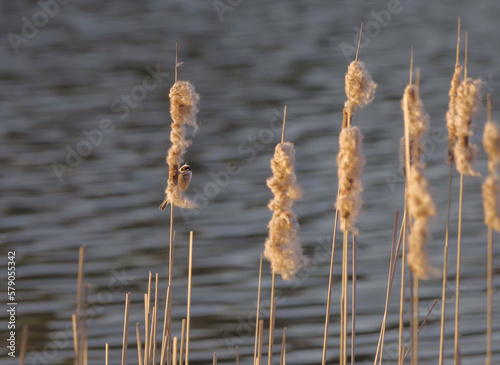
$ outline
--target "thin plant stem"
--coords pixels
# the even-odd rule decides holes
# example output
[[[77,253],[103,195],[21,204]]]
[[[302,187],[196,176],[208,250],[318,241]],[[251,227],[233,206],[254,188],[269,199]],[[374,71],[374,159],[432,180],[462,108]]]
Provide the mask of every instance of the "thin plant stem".
[[[105,345],[105,365],[108,365],[109,363],[109,345],[107,342]]]
[[[140,333],[140,325],[138,321],[136,324],[136,339],[137,343],[138,359],[138,363],[139,365],[143,364],[142,349],[142,345]]]
[[[355,330],[356,308],[356,237],[354,234],[352,237],[352,296],[351,319],[351,365],[354,365],[355,361]]]
[[[418,330],[418,334],[420,334],[428,319],[438,300],[439,299],[435,299],[433,303],[426,316],[422,322]],[[405,360],[412,348],[411,344],[410,347],[406,350],[407,349],[403,349],[404,356],[403,357],[403,361]]]
[[[333,277],[333,273],[335,246],[336,237],[337,233],[338,221],[338,209],[336,209],[333,235],[331,256],[329,276],[327,303],[326,313],[325,320],[325,326],[323,344],[322,365],[326,365],[326,352],[327,348],[328,332],[330,312],[331,297]]]
[[[258,291],[257,303],[256,316],[255,334],[254,353],[254,363],[255,365],[257,360],[258,340],[258,328],[259,322],[260,302],[261,290],[262,272],[262,268],[263,256],[261,252],[260,259],[259,270]]]
[[[173,339],[172,352],[172,364],[177,364],[177,351],[178,339],[175,335]]]
[[[347,344],[347,293],[348,277],[347,279],[348,271],[348,233],[347,231],[343,233],[343,248],[342,271],[342,298],[341,305],[343,314],[342,318],[341,329],[342,334],[341,353],[341,360],[342,365],[347,365],[347,350],[346,352]]]
[[[412,318],[413,322],[412,329],[412,352],[411,365],[418,365],[418,316],[419,296],[418,291],[419,293],[419,279],[415,274],[413,277],[413,295]]]
[[[402,235],[402,227],[399,235],[399,239],[397,240],[397,230],[399,218],[399,211],[396,210],[394,219],[393,230],[393,234],[391,248],[391,252],[389,269],[387,285],[386,298],[383,318],[374,363],[375,365],[380,353],[380,359],[379,363],[381,364],[383,355],[383,351],[385,334],[386,321],[388,309],[388,305],[392,289],[393,282],[397,260],[401,243]],[[396,242],[398,240],[397,249],[396,247]]]
[[[28,328],[27,324],[22,326],[21,339],[20,356],[19,365],[24,365],[24,361],[26,353],[28,340]]]
[[[399,323],[398,350],[398,364],[401,365],[403,364],[402,354],[403,342],[403,337],[404,321],[403,317],[404,313],[404,293],[405,283],[406,245],[406,237],[407,215],[406,203],[405,201],[404,213],[402,225],[403,233],[402,255],[401,260],[401,271],[400,294],[400,302]]]
[[[130,297],[130,293],[126,293],[126,301],[125,308],[123,333],[122,350],[122,360],[121,365],[126,365],[127,350],[128,338],[128,329],[129,315]]]
[[[360,33],[359,35],[357,49],[355,61],[359,60],[358,59],[360,47],[361,40],[363,27],[363,23],[361,23],[360,29]]]
[[[193,248],[193,231],[190,231],[189,252],[189,258],[188,281],[188,292],[187,307],[186,342],[185,365],[189,365],[189,345],[190,323],[191,300],[192,278],[192,270]]]
[[[238,346],[235,346],[236,361],[236,365],[239,365],[239,350]]]
[[[280,365],[285,365],[286,363],[286,332],[287,328],[285,327],[284,327],[283,332],[282,344],[281,348]]]
[[[271,310],[270,314],[269,333],[269,339],[268,360],[268,365],[271,365],[272,361],[272,350],[274,339],[274,320],[275,312],[274,314],[275,308],[275,273],[273,269],[272,276],[271,297]]]
[[[488,226],[488,236],[487,259],[487,342],[486,361],[486,365],[491,365],[492,351],[492,287],[493,265],[492,259],[493,257],[492,240],[492,229]]]
[[[78,358],[79,360],[78,347],[78,324],[76,316],[76,313],[73,313],[72,315],[72,319],[73,339],[73,343],[76,363],[79,364]]]
[[[281,143],[284,143],[285,130],[286,120],[286,112],[287,108],[285,105],[284,109],[283,122],[282,130]]]
[[[259,365],[261,364],[262,354],[263,336],[264,321],[260,319],[259,324],[259,338],[258,355],[257,364]]]
[[[462,221],[463,199],[463,174],[461,174],[460,177],[459,210],[458,227],[457,252],[456,280],[455,295],[455,324],[454,347],[454,361],[455,365],[459,365],[459,310],[460,276],[460,269],[461,247],[461,239]]]
[[[170,239],[169,260],[169,280],[168,282],[170,286],[172,284],[173,256],[173,252],[174,238],[173,236],[174,232],[173,228],[174,212],[174,204],[172,201],[171,204],[170,225]]]
[[[153,324],[153,344],[152,342],[153,349],[152,354],[153,364],[156,364],[156,358],[157,340],[156,342],[157,334],[157,319]],[[158,295],[159,277],[158,273],[156,273],[155,280],[155,307],[154,307],[156,312],[155,314],[155,318],[158,318]]]
[[[450,213],[451,209],[451,194],[452,190],[453,170],[453,166],[454,165],[450,164],[449,172],[448,187],[447,219],[446,223],[445,238],[445,242],[443,264],[443,279],[442,286],[441,309],[440,339],[439,358],[439,365],[443,365],[444,357],[444,335],[445,323],[446,301],[447,272],[448,260],[449,236]]]
[[[182,319],[181,326],[181,338],[179,356],[179,365],[182,365],[183,355],[185,339],[186,325],[186,319]],[[174,365],[176,365],[175,363]]]

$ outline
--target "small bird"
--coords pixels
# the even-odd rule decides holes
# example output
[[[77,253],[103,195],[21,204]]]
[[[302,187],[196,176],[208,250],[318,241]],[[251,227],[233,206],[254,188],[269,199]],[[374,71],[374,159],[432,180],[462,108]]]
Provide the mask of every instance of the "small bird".
[[[191,180],[192,176],[192,172],[190,166],[186,163],[182,166],[181,166],[178,172],[176,184],[178,185],[180,191],[182,192],[186,190]],[[160,206],[160,210],[165,210],[169,203],[167,195],[164,200]]]
[[[190,167],[186,162],[179,170],[178,181],[178,185],[181,192],[185,191],[187,188],[191,180],[192,176],[192,172]]]

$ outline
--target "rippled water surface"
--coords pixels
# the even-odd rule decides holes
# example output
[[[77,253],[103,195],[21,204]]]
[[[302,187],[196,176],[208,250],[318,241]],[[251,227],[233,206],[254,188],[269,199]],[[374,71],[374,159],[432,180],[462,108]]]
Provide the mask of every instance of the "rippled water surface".
[[[336,188],[336,158],[344,98],[344,76],[362,21],[366,30],[360,54],[378,86],[374,102],[353,118],[364,134],[364,204],[357,241],[357,363],[373,360],[384,307],[394,212],[403,208],[403,181],[399,173],[398,150],[403,128],[400,100],[408,78],[410,46],[415,46],[415,65],[421,69],[421,95],[432,120],[425,159],[438,214],[433,223],[430,258],[436,267],[442,265],[446,215],[448,168],[443,162],[446,148],[445,112],[455,57],[456,24],[458,15],[469,34],[469,76],[482,78],[492,96],[494,117],[499,118],[500,50],[498,42],[500,5],[497,1],[414,2],[402,1],[389,13],[387,1],[239,1],[219,16],[212,1],[148,1],[69,1],[45,15],[36,1],[9,1],[1,4],[0,92],[1,230],[0,253],[16,250],[17,325],[30,324],[28,364],[72,364],[72,339],[65,334],[75,305],[78,248],[86,243],[85,270],[92,318],[88,326],[90,364],[103,364],[105,342],[109,342],[114,364],[120,360],[125,293],[131,292],[131,324],[144,321],[143,300],[149,272],[159,273],[162,308],[167,284],[169,213],[158,210],[167,176],[164,157],[169,146],[168,91],[174,80],[175,44],[179,44],[179,78],[192,81],[201,97],[199,119],[201,126],[185,156],[195,173],[188,193],[203,205],[195,214],[176,210],[176,244],[173,274],[173,329],[179,337],[181,320],[185,315],[189,231],[194,231],[193,281],[190,361],[201,364],[210,362],[215,351],[220,363],[234,363],[233,346],[239,346],[240,360],[249,364],[253,355],[253,332],[259,261],[271,214],[266,205],[272,194],[264,184],[270,173],[269,160],[281,136],[280,123],[283,106],[288,107],[286,139],[295,142],[297,177],[305,196],[295,207],[301,226],[301,239],[311,264],[290,283],[276,280],[280,295],[276,316],[276,343],[281,343],[281,329],[287,326],[287,361],[291,364],[317,364],[321,358]],[[463,364],[484,364],[486,312],[486,230],[482,224],[481,179],[465,178],[460,315]],[[328,362],[338,362],[340,274],[340,250],[335,260]],[[419,346],[421,363],[436,363],[439,338],[439,304],[422,332]],[[394,289],[389,307],[384,360],[396,362],[399,290]],[[449,277],[454,282],[458,207],[458,177],[454,173]],[[421,319],[441,292],[440,278],[420,283]],[[454,284],[449,285],[446,337],[446,363],[453,363]],[[500,362],[500,297],[494,294],[494,342],[496,362]],[[262,297],[265,315],[269,307],[270,277],[268,262],[264,263]],[[475,123],[475,142],[480,142],[485,114],[483,107]],[[495,286],[499,285],[498,236],[494,236]],[[135,336],[130,330],[129,364],[136,360]],[[155,81],[145,94],[141,85],[155,69]],[[482,173],[488,173],[483,151],[475,167]],[[6,311],[2,311],[1,339],[7,338]],[[72,163],[58,179],[53,166]],[[223,180],[229,163],[238,171],[227,181]],[[2,303],[8,302],[2,285]],[[108,133],[95,133],[103,125]],[[79,150],[86,156],[78,157],[72,151]],[[42,25],[31,29],[26,22]],[[8,358],[4,364],[19,363]],[[0,353],[5,358],[5,343]]]

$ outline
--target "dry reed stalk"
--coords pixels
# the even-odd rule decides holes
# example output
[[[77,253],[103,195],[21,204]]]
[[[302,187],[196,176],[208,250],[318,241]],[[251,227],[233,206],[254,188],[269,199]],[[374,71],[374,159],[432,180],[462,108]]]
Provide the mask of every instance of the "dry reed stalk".
[[[457,130],[457,142],[454,149],[454,154],[457,170],[460,174],[459,213],[457,235],[457,256],[456,273],[455,296],[455,317],[454,350],[454,360],[456,365],[460,362],[459,343],[459,309],[460,287],[461,246],[462,226],[463,200],[463,187],[464,175],[473,176],[481,176],[472,169],[471,163],[477,150],[477,146],[470,144],[469,137],[473,135],[470,129],[473,115],[477,110],[480,93],[481,81],[467,78],[468,33],[466,31],[465,37],[464,81],[460,85],[457,91],[457,114],[455,119],[455,123]]]
[[[28,340],[28,328],[27,324],[22,326],[21,339],[20,356],[19,365],[24,365],[24,361],[26,353]]]
[[[256,316],[255,336],[254,351],[254,365],[256,365],[257,356],[258,344],[258,326],[259,322],[260,306],[261,286],[262,278],[262,266],[263,256],[261,252],[260,259],[259,270],[258,291],[257,303]]]
[[[238,346],[235,346],[235,351],[236,361],[236,365],[239,365],[239,350]]]
[[[460,180],[459,203],[459,209],[457,241],[457,255],[456,272],[455,303],[455,307],[454,348],[454,360],[456,365],[460,364],[459,343],[459,303],[460,291],[459,287],[460,283],[461,249],[461,229],[462,223],[463,201],[463,182],[464,174],[460,174]]]
[[[401,269],[400,294],[400,301],[399,322],[398,345],[398,364],[401,365],[403,364],[402,354],[403,348],[403,337],[404,321],[403,317],[404,311],[404,296],[405,280],[406,258],[406,230],[408,218],[407,215],[406,200],[405,198],[404,208],[404,212],[402,226],[403,243],[402,246]]]
[[[172,364],[177,364],[177,349],[178,339],[175,335],[173,339],[172,352]]]
[[[333,272],[335,245],[338,223],[338,209],[336,209],[334,226],[332,244],[331,259],[330,264],[329,279],[328,290],[326,311],[325,320],[325,326],[323,344],[322,361],[322,365],[326,365],[326,354],[328,334],[329,323],[331,300],[331,296],[333,280]]]
[[[157,336],[157,320],[153,323],[153,333],[152,354],[153,364],[156,364],[156,360],[157,340],[156,342]],[[157,319],[158,317],[158,293],[159,277],[158,273],[156,273],[155,278],[155,304],[154,309],[155,307],[155,318]]]
[[[351,321],[351,365],[355,365],[355,335],[356,313],[356,255],[356,245],[355,234],[352,237],[352,286]]]
[[[487,122],[484,129],[483,142],[484,147],[488,155],[488,165],[489,175],[483,184],[483,202],[485,213],[485,222],[488,227],[487,250],[487,320],[486,361],[486,365],[491,365],[492,361],[492,297],[493,289],[492,285],[493,269],[492,229],[499,231],[500,223],[500,219],[498,215],[498,178],[496,170],[500,161],[500,134],[498,125],[492,122],[491,113],[491,95],[487,94]]]
[[[217,356],[215,352],[214,351],[213,358],[213,365],[217,365]]]
[[[269,323],[269,333],[268,356],[268,365],[271,365],[272,361],[272,357],[274,340],[275,317],[276,306],[275,289],[275,273],[273,270],[272,275],[271,300],[270,303],[271,303]]]
[[[127,293],[126,296],[125,308],[124,321],[123,333],[122,350],[122,359],[121,363],[122,365],[126,365],[127,350],[128,340],[128,333],[129,317],[130,295],[130,293]]]
[[[338,174],[339,192],[337,197],[336,206],[339,212],[340,218],[340,228],[344,233],[349,232],[358,233],[354,223],[362,204],[361,194],[363,190],[361,179],[362,169],[365,163],[365,159],[362,153],[362,135],[358,127],[346,127],[340,132],[339,139],[339,153],[337,158],[338,168]]]
[[[264,321],[263,320],[259,320],[259,344],[258,349],[257,364],[259,365],[261,364],[262,354],[263,336]]]
[[[166,347],[170,337],[170,323],[169,312],[170,314],[169,308],[170,310],[169,302],[171,297],[170,295],[171,289],[171,285],[169,284],[167,288],[166,299],[165,303],[164,318],[163,328],[162,335],[162,354],[166,351],[165,347]],[[161,365],[163,365],[164,355],[161,355],[162,360],[160,361]]]
[[[500,220],[498,203],[499,179],[496,171],[500,160],[500,133],[498,125],[497,125],[490,120],[484,125],[483,146],[488,155],[488,168],[489,174],[482,185],[482,189],[484,213],[484,220],[486,225],[490,228],[500,232]]]
[[[72,326],[73,340],[73,344],[75,356],[75,361],[76,365],[79,365],[79,360],[78,362],[79,357],[78,340],[78,321],[76,315],[76,313],[72,313]]]
[[[282,342],[280,360],[280,365],[286,365],[286,332],[287,328],[285,327],[284,326],[283,333]]]
[[[414,275],[413,290],[412,321],[412,343],[410,347],[412,348],[411,365],[418,365],[418,329],[417,331],[418,326],[419,304],[419,278]]]
[[[267,185],[275,196],[268,204],[269,209],[274,213],[268,225],[269,233],[265,243],[264,255],[271,264],[271,268],[274,273],[281,275],[284,280],[290,280],[300,268],[304,266],[306,259],[302,252],[302,248],[299,241],[298,232],[299,227],[296,215],[292,211],[293,202],[301,198],[302,192],[299,186],[296,182],[296,178],[294,170],[295,151],[294,146],[291,142],[284,142],[277,144],[274,156],[271,161],[271,168],[274,175],[267,180]]]
[[[449,94],[449,105],[446,117],[448,132],[448,146],[447,161],[450,166],[449,171],[448,194],[446,227],[445,232],[445,243],[443,259],[443,277],[442,284],[441,307],[440,339],[439,356],[439,365],[443,365],[444,359],[444,332],[445,324],[446,302],[447,270],[449,239],[450,213],[451,211],[451,196],[453,175],[454,153],[454,146],[457,138],[456,133],[455,121],[456,115],[456,96],[458,87],[461,81],[461,75],[462,69],[459,64],[460,38],[460,16],[458,20],[456,56],[455,70],[451,82]]]
[[[455,124],[457,140],[454,146],[454,158],[458,172],[466,176],[481,176],[471,166],[477,152],[477,146],[473,144],[469,140],[473,133],[470,128],[473,116],[477,110],[480,93],[481,81],[465,78],[460,84],[457,90]]]
[[[185,339],[186,323],[186,319],[182,319],[181,326],[181,341],[179,355],[179,365],[182,365],[183,356],[184,344]],[[176,365],[175,363],[174,365]]]
[[[105,345],[105,365],[108,365],[109,363],[109,345],[107,342]]]
[[[184,193],[178,185],[179,171],[187,148],[190,144],[190,140],[186,139],[185,133],[186,126],[192,127],[195,131],[198,127],[196,120],[196,115],[198,111],[197,104],[199,101],[199,96],[196,92],[193,85],[187,81],[176,81],[170,90],[169,96],[171,105],[170,112],[172,118],[170,140],[172,144],[168,152],[166,160],[169,167],[169,178],[165,192],[166,196],[164,202],[160,205],[160,209],[164,210],[169,203],[182,208],[191,209],[195,208],[196,204],[182,194]]]
[[[362,61],[355,60],[350,63],[345,78],[345,89],[347,100],[344,105],[343,115],[344,113],[343,128],[345,128],[351,124],[353,114],[370,103],[374,98],[375,90],[377,86],[373,81],[371,76]]]
[[[437,303],[438,299],[435,299],[428,312],[426,316],[422,322],[418,329],[417,335],[419,335],[422,330],[424,327],[432,311]],[[403,355],[403,361],[405,360],[409,353],[412,349],[412,345],[410,345],[409,349],[403,348],[404,357]]]
[[[186,338],[186,346],[185,361],[185,365],[189,365],[189,343],[190,323],[191,301],[192,277],[192,271],[193,249],[193,231],[190,231],[189,250],[188,280],[187,307]]]
[[[399,217],[399,211],[396,210],[395,215],[393,227],[393,234],[391,248],[391,252],[389,269],[387,285],[386,298],[383,318],[375,357],[374,361],[374,365],[376,365],[376,363],[380,352],[380,357],[379,364],[383,363],[382,362],[384,343],[385,338],[386,322],[389,301],[392,289],[394,276],[402,238],[403,229],[403,225],[402,225],[399,236],[397,248],[396,249],[397,229]]]
[[[486,365],[492,365],[492,308],[493,288],[492,284],[493,270],[493,264],[492,233],[492,229],[488,228],[487,258],[487,320],[487,336]]]
[[[138,365],[142,365],[143,364],[142,351],[142,346],[140,334],[140,325],[138,321],[136,324],[136,340],[137,344],[138,360]]]

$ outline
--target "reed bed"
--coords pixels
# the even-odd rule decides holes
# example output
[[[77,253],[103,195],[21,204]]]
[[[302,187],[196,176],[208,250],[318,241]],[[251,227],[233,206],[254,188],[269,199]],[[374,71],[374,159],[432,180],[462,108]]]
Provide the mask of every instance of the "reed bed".
[[[419,75],[412,83],[413,65],[411,61],[410,81],[404,90],[401,104],[404,135],[401,141],[406,187],[402,220],[397,210],[394,217],[385,300],[378,340],[373,346],[374,365],[382,364],[389,306],[398,265],[401,271],[399,317],[398,364],[404,364],[410,355],[412,364],[418,364],[418,337],[436,304],[441,300],[440,343],[436,347],[436,362],[444,363],[445,294],[447,279],[448,244],[451,234],[449,224],[453,165],[460,175],[459,218],[457,233],[457,261],[454,351],[455,364],[460,363],[459,320],[460,251],[464,176],[480,176],[472,165],[477,152],[471,128],[473,117],[479,106],[481,82],[467,77],[467,60],[463,68],[459,63],[460,27],[457,42],[457,58],[451,81],[446,124],[448,131],[448,150],[445,159],[450,166],[446,236],[444,249],[442,298],[434,298],[425,318],[419,317],[419,285],[426,285],[425,279],[439,278],[440,272],[430,264],[425,247],[430,238],[430,223],[437,212],[425,173],[421,142],[430,122],[420,95]],[[130,363],[132,348],[138,365],[188,365],[190,361],[191,300],[193,272],[194,234],[190,231],[188,264],[174,261],[173,207],[188,209],[195,207],[179,185],[179,169],[190,142],[186,137],[186,127],[197,128],[196,116],[199,97],[191,83],[176,80],[170,91],[171,113],[172,120],[170,137],[171,145],[167,155],[169,175],[163,209],[171,203],[170,230],[170,247],[167,290],[161,293],[159,274],[149,275],[144,293],[144,323],[135,323],[135,337],[130,334],[130,314],[134,309],[128,292],[125,296],[122,341],[121,364]],[[334,363],[327,355],[336,235],[338,226],[343,234],[340,305],[339,309],[340,343],[329,346],[339,364],[356,363],[356,297],[357,259],[356,237],[362,234],[356,224],[356,218],[362,213],[362,171],[366,161],[362,151],[362,128],[353,125],[353,115],[373,101],[376,85],[363,62],[359,61],[357,57],[348,67],[345,79],[346,100],[344,105],[337,160],[338,186],[323,337],[322,364]],[[296,149],[293,143],[285,141],[286,107],[281,142],[276,145],[270,164],[272,175],[266,182],[273,195],[268,205],[272,213],[267,240],[263,239],[264,250],[260,257],[258,276],[257,300],[252,359],[241,358],[239,349],[235,348],[235,362],[262,364],[267,340],[267,365],[275,363],[273,356],[275,332],[282,336],[278,362],[283,365],[294,351],[287,343],[287,337],[294,327],[275,328],[279,315],[275,293],[276,275],[288,281],[308,263],[300,243],[298,218],[291,208],[303,195],[295,174]],[[486,364],[491,364],[494,348],[492,343],[493,283],[493,231],[500,231],[498,165],[500,161],[500,128],[492,121],[490,100],[488,106],[488,119],[484,127],[483,146],[488,155],[488,174],[483,183],[484,222],[488,231],[487,283]],[[72,317],[73,331],[74,364],[88,365],[88,335],[86,322],[88,287],[84,279],[84,246],[79,251],[76,310]],[[172,329],[172,265],[187,266],[186,316],[182,319],[179,334]],[[352,240],[351,308],[349,313],[347,305],[349,284],[349,236]],[[409,341],[402,336],[405,324],[404,315],[409,315],[412,336]],[[270,296],[270,315],[264,315],[260,308],[263,298]],[[107,342],[103,347],[103,360],[105,364],[118,362],[109,356],[109,346]],[[267,275],[271,280],[271,293],[262,293],[262,279]],[[27,328],[23,333],[23,348],[20,364],[24,362],[28,338]],[[348,319],[351,315],[351,339],[348,345]],[[219,361],[216,352],[209,361],[215,364]],[[269,271],[263,263],[263,257],[269,261]],[[131,347],[132,337],[136,343]]]

